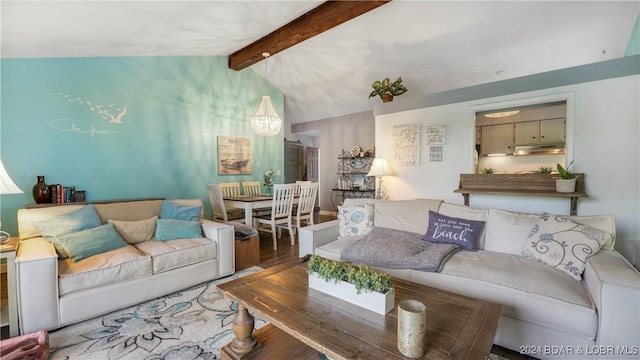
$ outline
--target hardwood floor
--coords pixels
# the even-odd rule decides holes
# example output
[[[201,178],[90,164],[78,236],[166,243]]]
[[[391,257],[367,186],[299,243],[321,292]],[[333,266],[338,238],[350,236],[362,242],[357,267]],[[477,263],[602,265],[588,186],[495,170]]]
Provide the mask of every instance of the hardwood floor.
[[[282,237],[278,241],[278,251],[273,251],[273,245],[270,233],[260,232],[260,262],[259,266],[263,268],[267,268],[298,257],[299,248],[297,238],[294,246],[291,245],[288,231],[282,231]],[[316,212],[314,216],[314,220],[315,224],[337,219],[335,217],[326,215],[320,215]]]
[[[259,266],[263,268],[267,268],[299,257],[298,250],[298,244],[297,240],[293,247],[290,243],[290,238],[287,231],[283,231],[282,236],[278,241],[278,250],[274,251],[270,233],[260,233],[260,262]],[[534,360],[535,358],[517,353],[511,350],[495,345],[492,347],[492,353],[499,355],[507,359],[514,360]],[[314,220],[316,224],[322,222],[328,221],[336,219],[335,217],[316,214]]]

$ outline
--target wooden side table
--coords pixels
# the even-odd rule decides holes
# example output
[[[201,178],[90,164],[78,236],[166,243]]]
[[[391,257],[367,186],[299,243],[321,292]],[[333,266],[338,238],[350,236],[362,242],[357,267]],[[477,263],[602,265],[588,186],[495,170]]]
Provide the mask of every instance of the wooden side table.
[[[260,251],[259,236],[255,235],[248,238],[241,239],[235,238],[235,270],[237,271],[253,266],[258,265],[260,261]]]
[[[15,267],[15,259],[19,241],[19,237],[12,237],[6,244],[0,244],[0,259],[6,259],[6,264],[2,264],[2,273],[6,273],[7,285],[7,304],[2,303],[2,315],[1,326],[9,326],[9,335],[12,337],[19,334],[18,323],[17,298],[16,296],[17,290]]]

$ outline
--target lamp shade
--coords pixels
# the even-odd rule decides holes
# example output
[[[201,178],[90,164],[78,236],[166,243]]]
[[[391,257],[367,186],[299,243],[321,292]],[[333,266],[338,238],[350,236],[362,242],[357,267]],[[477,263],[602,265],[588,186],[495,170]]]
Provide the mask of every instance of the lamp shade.
[[[15,184],[6,171],[4,165],[0,159],[0,194],[19,194],[24,192]]]
[[[268,137],[277,135],[280,131],[282,120],[275,111],[269,96],[263,96],[260,106],[256,114],[250,119],[253,132],[259,136]]]
[[[381,176],[394,175],[394,173],[385,158],[375,158],[373,162],[372,166],[367,176]]]

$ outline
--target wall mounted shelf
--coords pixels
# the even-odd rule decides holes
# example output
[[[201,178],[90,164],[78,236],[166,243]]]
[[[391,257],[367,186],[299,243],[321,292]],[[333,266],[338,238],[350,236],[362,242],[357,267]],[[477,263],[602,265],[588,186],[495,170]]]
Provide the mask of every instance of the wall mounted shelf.
[[[571,200],[570,209],[570,215],[577,215],[577,203],[579,198],[588,196],[585,190],[585,175],[581,173],[572,175],[577,178],[576,183],[576,191],[572,193],[563,193],[555,191],[555,181],[558,175],[544,174],[460,174],[459,188],[453,191],[463,195],[465,206],[469,206],[469,194],[486,194],[516,196],[537,196],[567,198]]]

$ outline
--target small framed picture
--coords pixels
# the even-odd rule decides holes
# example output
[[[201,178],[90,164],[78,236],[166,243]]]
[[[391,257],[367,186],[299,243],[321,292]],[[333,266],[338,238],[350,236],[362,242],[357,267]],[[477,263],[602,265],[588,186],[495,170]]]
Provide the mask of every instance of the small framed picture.
[[[438,125],[434,126],[426,126],[426,146],[438,145],[442,145],[446,144],[446,137],[447,129],[446,125]]]
[[[431,147],[430,148],[430,161],[433,162],[437,162],[442,161],[442,146],[433,146]]]
[[[74,201],[77,202],[85,202],[86,198],[86,191],[82,190],[76,190],[74,194]]]

